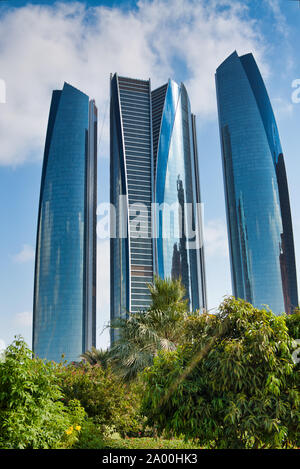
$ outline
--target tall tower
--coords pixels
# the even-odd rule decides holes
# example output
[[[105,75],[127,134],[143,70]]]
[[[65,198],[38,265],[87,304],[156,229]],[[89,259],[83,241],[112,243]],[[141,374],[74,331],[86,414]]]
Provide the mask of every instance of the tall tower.
[[[181,277],[186,289],[191,308],[196,309],[206,307],[206,295],[201,215],[199,207],[200,199],[198,164],[196,144],[195,119],[191,112],[188,98],[184,85],[179,86],[171,80],[166,84],[151,93],[151,81],[120,77],[116,74],[111,77],[110,141],[111,227],[111,319],[125,317],[128,311],[134,312],[147,309],[151,302],[148,287],[156,273],[163,278],[171,277],[176,278]],[[187,215],[186,210],[191,212],[191,231],[197,231],[198,244],[187,246],[186,230],[182,230],[182,236],[179,235],[179,225],[187,225]],[[175,203],[175,213],[168,213]],[[171,234],[166,231],[172,225]]]
[[[50,110],[45,146],[40,195],[37,232],[33,316],[33,352],[43,359],[60,361],[63,354],[66,361],[78,361],[81,354],[95,345],[96,299],[96,196],[97,160],[97,110],[94,101],[90,101],[87,95],[66,83],[62,90],[53,92]]]
[[[207,308],[202,225],[202,219],[196,134],[195,117],[191,112],[189,98],[184,84],[179,85],[170,79],[167,84],[152,92],[154,167],[154,192],[155,212],[154,216],[156,237],[155,248],[155,271],[161,278],[172,277],[181,277],[192,310]],[[174,213],[173,206],[178,213]]]
[[[111,79],[110,135],[111,141],[110,171],[111,203],[115,210],[115,219],[111,213],[111,219],[114,226],[111,235],[111,319],[122,317],[129,311],[135,312],[146,309],[150,303],[150,296],[147,284],[153,281],[153,250],[151,230],[152,175],[153,171],[152,145],[150,80],[146,81],[120,77],[115,74]]]
[[[253,55],[249,54],[239,57],[235,51],[218,68],[216,74],[216,83],[226,203],[231,265],[233,292],[235,296],[246,300],[258,307],[268,305],[274,313],[291,312],[298,304],[297,282],[292,224],[286,172],[277,126],[267,91]]]

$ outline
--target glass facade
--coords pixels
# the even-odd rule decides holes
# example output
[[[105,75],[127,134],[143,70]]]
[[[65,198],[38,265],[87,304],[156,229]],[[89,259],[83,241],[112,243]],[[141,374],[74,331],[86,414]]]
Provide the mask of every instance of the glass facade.
[[[62,90],[53,92],[46,137],[40,196],[37,235],[33,319],[33,352],[43,359],[60,361],[63,353],[65,361],[78,361],[81,354],[95,344],[96,296],[96,219],[97,111],[94,101],[90,101],[86,95],[70,85],[65,83]]]
[[[196,204],[200,202],[199,178],[196,143],[195,120],[190,111],[190,105],[185,88],[171,81],[151,93],[151,81],[120,77],[116,74],[111,77],[111,102],[110,115],[111,137],[111,157],[110,164],[111,194],[110,199],[116,215],[111,236],[111,318],[122,317],[128,311],[135,312],[146,309],[150,303],[148,284],[153,281],[153,274],[156,273],[163,278],[169,277],[182,278],[186,288],[191,307],[194,309],[206,306],[204,263],[202,239],[201,212],[196,210]],[[186,204],[191,206],[192,229],[200,231],[201,245],[194,249],[187,249],[187,239],[178,235],[179,225],[186,222]],[[176,207],[171,236],[164,236],[167,226],[163,204],[170,206],[175,203]],[[159,211],[152,208],[159,206]]]
[[[155,166],[155,196],[156,248],[155,253],[156,271],[161,278],[181,278],[186,290],[191,310],[206,307],[206,295],[201,212],[200,211],[200,198],[195,131],[195,119],[191,113],[189,100],[184,84],[179,85],[170,79],[168,83],[164,88],[164,100],[160,93],[152,92],[152,103],[153,109],[161,108],[160,129],[155,147],[157,152],[154,156]],[[199,235],[198,244],[192,247],[190,241],[194,242],[195,232]],[[153,116],[156,121],[157,116]]]
[[[216,83],[226,203],[233,292],[236,297],[245,299],[257,307],[268,305],[274,313],[291,312],[298,304],[298,298],[294,246],[291,216],[287,181],[283,156],[277,126],[269,98],[261,75],[252,54],[239,57],[235,51],[218,68],[216,74]]]
[[[111,79],[111,109],[110,113],[111,139],[111,160],[110,167],[111,189],[111,203],[116,212],[115,232],[111,239],[111,318],[123,317],[129,311],[135,312],[146,309],[150,303],[150,294],[147,286],[153,279],[153,251],[151,231],[152,169],[152,147],[150,97],[150,81],[138,80],[115,75]],[[112,330],[112,342],[114,339],[114,330]]]

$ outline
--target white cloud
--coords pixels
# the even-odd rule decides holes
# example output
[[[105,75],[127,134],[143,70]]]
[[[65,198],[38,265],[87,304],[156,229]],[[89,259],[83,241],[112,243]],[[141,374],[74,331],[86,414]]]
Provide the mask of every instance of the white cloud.
[[[32,325],[32,312],[25,311],[23,312],[17,313],[15,317],[15,324],[21,327],[31,327]]]
[[[145,23],[149,23],[151,41],[161,61],[169,63],[170,69],[178,59],[185,65],[186,73],[185,83],[187,87],[194,112],[206,117],[212,114],[215,118],[216,108],[214,75],[217,67],[225,58],[235,50],[240,54],[254,52],[258,60],[262,61],[262,54],[263,48],[262,39],[257,31],[255,22],[247,16],[247,7],[237,1],[190,1],[172,0],[170,9],[170,2],[162,2],[158,0],[150,4],[144,1],[141,5],[148,5],[144,13]],[[262,67],[266,68],[262,62]]]
[[[222,219],[214,219],[209,221],[205,224],[204,231],[204,238],[205,242],[204,246],[206,257],[213,257],[217,256],[224,259],[229,259],[228,242],[227,230],[226,221]]]
[[[19,263],[23,263],[34,260],[35,256],[35,252],[34,248],[30,245],[26,244],[24,244],[20,252],[14,255],[13,258],[14,262]]]
[[[253,51],[261,63],[263,47],[254,22],[247,17],[247,11],[241,2],[230,0],[218,0],[156,0],[151,1],[140,1],[136,10],[126,11],[119,8],[87,7],[82,3],[61,3],[49,5],[32,5],[8,10],[0,19],[0,61],[1,79],[5,80],[7,88],[6,104],[2,105],[0,119],[0,165],[15,165],[28,161],[42,158],[47,121],[52,90],[61,88],[65,80],[96,99],[99,110],[99,126],[103,131],[100,154],[108,157],[108,124],[109,74],[116,71],[122,75],[144,78],[151,77],[153,86],[160,86],[170,77],[185,81],[191,100],[193,111],[201,115],[215,115],[214,73],[218,64],[237,48],[239,53]],[[178,60],[183,68],[179,75],[177,68]]]
[[[276,97],[272,99],[272,101],[273,109],[276,116],[276,120],[278,121],[282,119],[288,118],[293,116],[294,107],[295,107],[291,99],[291,101],[290,101],[281,97]]]
[[[278,31],[283,37],[287,38],[289,33],[289,29],[287,19],[285,15],[283,13],[281,9],[279,0],[267,0],[266,2],[272,13],[275,21],[275,26]]]
[[[278,73],[282,76],[289,76],[293,69],[296,69],[297,67],[295,60],[295,55],[293,50],[291,46],[291,37],[290,33],[291,31],[290,24],[283,8],[282,8],[285,2],[278,0],[266,0],[266,5],[271,13],[272,15],[272,25],[275,30],[279,33],[279,37],[276,43],[276,35],[273,35],[274,39],[272,46],[271,45],[268,47],[273,47],[275,53],[278,54],[278,40],[279,38],[281,48],[283,45],[285,48],[284,54],[281,53],[280,58],[281,68],[279,71],[277,66],[275,69],[275,73],[278,78]],[[295,1],[295,7],[297,7],[297,1]]]

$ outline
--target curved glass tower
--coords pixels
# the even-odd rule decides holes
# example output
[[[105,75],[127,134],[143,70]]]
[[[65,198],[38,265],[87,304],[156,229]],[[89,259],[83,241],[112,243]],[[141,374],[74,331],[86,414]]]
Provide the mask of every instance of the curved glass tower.
[[[191,113],[189,100],[184,84],[179,85],[170,79],[168,84],[152,92],[153,122],[153,128],[159,128],[159,131],[154,133],[154,190],[156,234],[155,257],[156,271],[161,278],[181,278],[186,290],[190,305],[193,310],[205,307],[206,303],[206,293],[204,269],[204,260],[198,165],[195,131],[195,118]]]
[[[166,84],[151,93],[151,81],[121,77],[115,74],[111,79],[110,133],[110,156],[111,204],[114,216],[111,215],[111,319],[124,316],[129,311],[134,312],[147,309],[151,300],[148,287],[155,273],[164,278],[182,278],[192,310],[206,307],[206,297],[198,164],[196,142],[195,117],[191,114],[189,101],[184,85],[179,86],[171,80]]]
[[[97,111],[94,101],[90,101],[86,95],[70,85],[65,83],[62,91],[53,91],[46,138],[42,173],[37,233],[33,319],[33,352],[43,359],[60,361],[63,353],[65,361],[78,361],[81,354],[95,344],[96,296],[96,225]]]
[[[233,289],[234,295],[248,301],[257,307],[268,305],[274,313],[291,312],[298,304],[297,280],[291,215],[286,172],[277,126],[271,105],[262,77],[252,54],[239,57],[235,51],[218,68],[216,74],[216,83],[225,191]]]

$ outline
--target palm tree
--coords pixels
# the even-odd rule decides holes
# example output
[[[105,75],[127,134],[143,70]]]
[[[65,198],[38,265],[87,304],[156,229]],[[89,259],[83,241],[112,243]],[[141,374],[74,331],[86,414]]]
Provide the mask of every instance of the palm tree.
[[[167,308],[171,308],[180,312],[186,312],[188,300],[185,298],[186,292],[180,278],[178,279],[171,279],[169,278],[165,279],[155,276],[153,284],[148,284],[152,301],[151,309],[156,310],[161,310]]]
[[[133,313],[129,313],[127,318],[115,320],[111,323],[111,327],[118,330],[118,338],[112,347],[109,353],[109,361],[114,371],[126,381],[130,381],[136,377],[138,373],[147,367],[152,365],[154,356],[161,350],[174,350],[180,341],[184,320],[187,315],[188,303],[185,297],[185,290],[180,280],[164,279],[155,276],[153,284],[148,285],[152,301],[149,309],[143,312]]]
[[[91,350],[84,352],[81,356],[81,358],[87,362],[92,365],[100,364],[104,369],[106,369],[108,365],[109,354],[108,350],[97,349],[94,347],[92,347]]]
[[[149,311],[149,317],[152,327],[160,338],[165,341],[169,341],[169,347],[167,344],[164,348],[172,349],[177,346],[180,340],[183,322],[181,321],[186,317],[188,309],[188,301],[185,297],[186,293],[185,289],[180,279],[162,279],[156,276],[153,283],[148,285],[151,297],[151,305]]]

